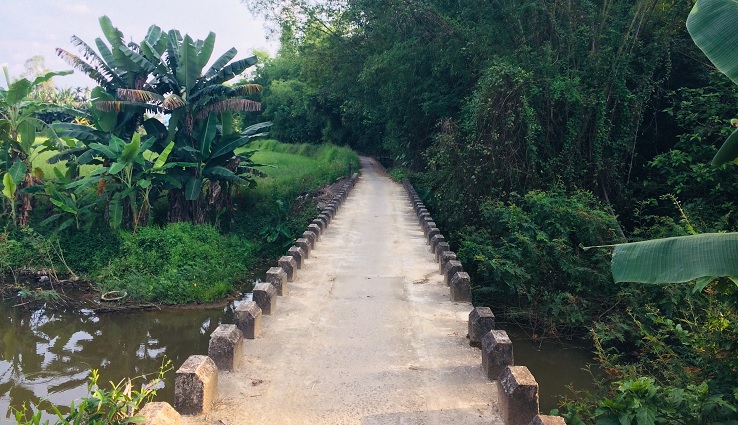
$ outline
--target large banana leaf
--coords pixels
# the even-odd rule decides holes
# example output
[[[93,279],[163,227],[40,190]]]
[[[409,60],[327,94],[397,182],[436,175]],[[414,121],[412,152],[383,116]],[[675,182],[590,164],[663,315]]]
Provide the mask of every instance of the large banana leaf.
[[[695,43],[718,69],[729,77],[734,83],[738,84],[738,30],[738,2],[734,0],[697,0],[687,19],[687,28]]]
[[[229,62],[236,56],[237,52],[237,48],[231,48],[219,57],[209,69],[205,74],[205,78],[209,79],[214,76]]]
[[[180,62],[176,70],[176,77],[179,82],[185,89],[189,93],[194,86],[199,75],[203,67],[198,67],[198,61],[195,43],[189,35],[185,35],[180,47],[179,56]]]
[[[660,239],[616,245],[613,252],[611,269],[615,282],[668,283],[681,283],[708,276],[721,277],[725,276],[738,277],[738,233],[708,233],[698,235]]]
[[[256,56],[251,57],[239,60],[228,65],[223,68],[215,75],[211,79],[207,80],[209,84],[221,84],[230,80],[258,62]]]

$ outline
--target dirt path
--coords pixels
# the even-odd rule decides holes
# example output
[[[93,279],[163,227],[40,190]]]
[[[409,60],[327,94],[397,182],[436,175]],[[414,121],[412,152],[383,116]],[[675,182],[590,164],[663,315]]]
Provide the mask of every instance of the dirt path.
[[[302,268],[296,281],[288,285],[289,295],[278,298],[276,315],[264,317],[262,337],[245,342],[245,356],[236,372],[220,372],[218,401],[208,415],[184,418],[183,424],[423,424],[501,424],[492,401],[496,399],[495,386],[482,375],[479,351],[469,347],[466,337],[466,322],[471,304],[452,303],[402,187],[381,174],[369,159],[362,158],[362,177]]]

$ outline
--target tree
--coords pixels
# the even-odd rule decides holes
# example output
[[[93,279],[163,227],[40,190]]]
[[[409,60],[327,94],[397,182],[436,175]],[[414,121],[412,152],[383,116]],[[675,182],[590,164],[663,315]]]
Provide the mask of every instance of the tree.
[[[52,148],[61,142],[53,130],[37,117],[38,113],[53,106],[38,101],[30,97],[34,89],[48,81],[55,76],[69,75],[73,71],[49,72],[37,77],[32,81],[22,78],[12,82],[8,73],[7,66],[3,68],[8,89],[0,89],[0,170],[6,170],[8,174],[3,176],[4,188],[4,195],[11,200],[13,222],[23,226],[27,225],[32,207],[31,198],[27,191],[36,184],[32,166],[32,156],[36,147],[36,136],[39,131],[45,131],[48,138],[43,144],[48,148]]]

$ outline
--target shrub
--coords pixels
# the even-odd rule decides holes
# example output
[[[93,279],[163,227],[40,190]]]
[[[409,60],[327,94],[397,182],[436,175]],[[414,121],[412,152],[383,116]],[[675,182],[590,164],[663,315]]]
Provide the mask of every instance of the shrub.
[[[234,282],[244,279],[248,272],[254,246],[234,236],[223,236],[211,225],[194,225],[186,223],[176,223],[161,227],[152,226],[141,228],[137,234],[123,233],[121,250],[122,256],[104,269],[104,280],[100,285],[102,291],[118,290],[127,292],[132,299],[173,304],[193,302],[209,302],[222,298],[232,291]]]
[[[532,317],[533,325],[553,334],[567,326],[584,327],[603,308],[598,301],[615,293],[609,271],[608,254],[605,250],[586,250],[582,247],[615,243],[617,224],[614,217],[605,211],[590,193],[578,192],[568,195],[557,192],[532,191],[523,196],[512,194],[507,201],[489,200],[480,206],[480,221],[478,225],[464,227],[452,240],[457,240],[460,246],[457,251],[460,259],[472,276],[476,304],[484,304],[512,308],[524,308]]]

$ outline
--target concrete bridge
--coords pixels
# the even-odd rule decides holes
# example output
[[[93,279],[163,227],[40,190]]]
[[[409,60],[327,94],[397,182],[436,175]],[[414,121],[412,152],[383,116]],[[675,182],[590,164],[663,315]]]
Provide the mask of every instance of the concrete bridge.
[[[222,325],[212,334],[209,356],[193,356],[176,372],[175,405],[183,424],[524,424],[564,424],[561,418],[538,416],[537,384],[525,367],[513,366],[512,345],[504,331],[494,331],[494,317],[488,309],[474,309],[470,303],[469,279],[410,186],[393,183],[375,161],[362,157],[362,177],[352,179],[333,205],[329,205],[287,255],[268,274],[268,282],[256,286],[253,301],[238,305],[235,325]],[[151,403],[144,409],[150,423],[178,423],[179,415],[167,404]]]

